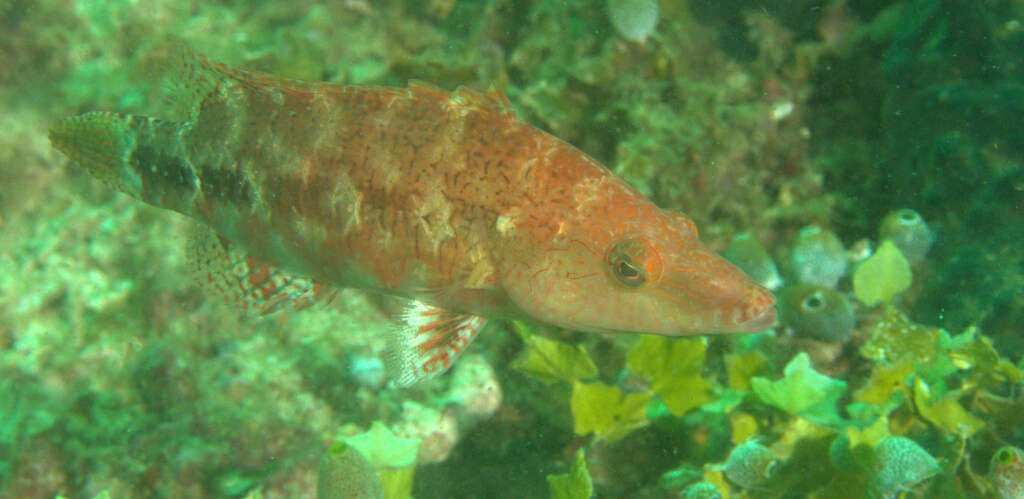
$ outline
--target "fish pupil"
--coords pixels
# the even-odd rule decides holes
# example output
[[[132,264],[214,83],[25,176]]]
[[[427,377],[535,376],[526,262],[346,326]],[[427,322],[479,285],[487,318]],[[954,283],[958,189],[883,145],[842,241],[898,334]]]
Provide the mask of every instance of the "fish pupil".
[[[632,263],[630,258],[626,255],[618,254],[613,259],[612,266],[614,275],[621,283],[631,287],[636,287],[640,285],[644,282],[644,276],[642,270]]]
[[[640,287],[647,279],[647,273],[651,270],[648,250],[641,241],[634,239],[628,239],[613,246],[607,254],[608,271],[622,284],[631,288]],[[636,260],[640,260],[642,264],[635,263]]]

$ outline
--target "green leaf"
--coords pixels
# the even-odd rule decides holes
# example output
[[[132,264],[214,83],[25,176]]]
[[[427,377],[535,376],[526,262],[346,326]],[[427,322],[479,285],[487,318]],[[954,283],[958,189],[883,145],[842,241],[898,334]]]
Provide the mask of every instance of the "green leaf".
[[[976,328],[972,327],[952,339],[952,344],[956,345],[949,353],[952,364],[959,369],[970,371],[972,375],[972,380],[970,384],[984,388],[990,388],[1003,382],[1018,383],[1022,378],[1021,370],[1008,361],[1000,358],[994,347],[988,338],[978,335]]]
[[[343,441],[357,450],[370,464],[374,469],[389,468],[404,468],[414,465],[421,440],[417,438],[404,438],[398,437],[380,421],[375,421],[368,431],[355,435],[343,437]]]
[[[848,445],[851,449],[859,445],[865,445],[873,448],[879,442],[884,438],[890,435],[889,428],[889,422],[887,417],[882,416],[874,419],[871,424],[860,428],[853,424],[846,429],[845,434],[848,439]]]
[[[872,332],[871,338],[861,347],[861,354],[869,359],[890,362],[894,362],[902,358],[908,357],[922,364],[928,364],[942,355],[945,346],[950,340],[949,336],[942,330],[921,325],[913,322],[898,310],[894,308],[889,308],[876,324]]]
[[[811,366],[810,356],[802,352],[792,359],[784,370],[784,378],[778,381],[772,381],[757,376],[751,380],[754,393],[767,403],[776,407],[792,415],[803,417],[815,423],[828,426],[841,424],[842,420],[838,413],[836,404],[846,389],[846,383],[830,378],[815,371]]]
[[[979,431],[984,427],[985,422],[966,410],[953,395],[939,396],[933,394],[926,382],[920,378],[915,378],[913,398],[915,406],[922,417],[948,433],[963,438],[969,438]]]
[[[556,474],[548,475],[547,478],[551,499],[589,499],[593,494],[593,488],[592,481],[586,466],[584,451],[581,449],[577,451],[574,462],[567,474]]]
[[[894,394],[901,393],[908,384],[911,375],[915,372],[916,368],[912,359],[904,358],[891,365],[876,364],[869,379],[862,388],[854,394],[854,401],[875,405],[882,405],[889,401]]]
[[[627,354],[627,365],[631,371],[647,378],[651,383],[651,389],[658,394],[664,404],[673,414],[680,416],[697,407],[709,402],[712,398],[710,383],[701,377],[705,359],[706,342],[704,338],[671,339],[663,336],[645,335]]]
[[[921,325],[913,322],[895,308],[889,308],[874,326],[871,338],[860,348],[860,353],[868,359],[889,363],[893,363],[905,358],[913,360],[917,367],[917,374],[924,377],[930,383],[936,383],[956,371],[947,353],[951,340],[948,334],[944,330]]]
[[[512,363],[512,367],[544,383],[548,384],[558,381],[564,381],[571,384],[574,380],[593,378],[597,373],[597,369],[584,348],[580,346],[573,346],[546,338],[529,332],[525,326],[515,321],[513,325],[524,341],[525,347],[519,357]]]
[[[382,499],[406,499],[412,497],[412,489],[415,470],[417,466],[410,466],[399,469],[379,469],[377,472],[380,478],[383,490]]]
[[[894,296],[907,289],[912,281],[910,265],[897,247],[889,240],[885,240],[875,253],[858,267],[853,277],[854,292],[858,300],[869,306],[873,306],[879,303],[889,303]]]
[[[768,361],[764,354],[757,350],[753,350],[740,354],[731,354],[725,356],[725,360],[729,383],[729,387],[738,391],[748,391],[751,389],[750,384],[750,378],[755,375],[767,371],[768,365]]]
[[[579,435],[593,433],[612,442],[618,440],[634,430],[647,425],[646,408],[653,396],[649,392],[625,395],[617,388],[599,383],[586,384],[574,380],[570,404],[574,419],[574,432]]]
[[[725,414],[729,413],[744,400],[748,392],[742,392],[726,388],[722,390],[708,403],[705,404],[700,408],[704,411],[715,413]]]

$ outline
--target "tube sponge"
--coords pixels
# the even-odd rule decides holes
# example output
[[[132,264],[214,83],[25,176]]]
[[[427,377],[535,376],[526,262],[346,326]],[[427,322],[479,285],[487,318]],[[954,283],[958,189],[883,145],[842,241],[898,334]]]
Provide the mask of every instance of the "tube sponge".
[[[843,244],[833,232],[824,230],[816,226],[809,226],[802,229],[794,243],[790,257],[790,267],[797,282],[803,283],[814,284],[831,288],[835,286],[846,271],[848,263],[848,258]]]
[[[343,443],[338,443],[331,446],[324,455],[320,463],[317,484],[317,499],[340,499],[344,498],[363,499],[377,499],[382,497],[382,486],[379,479],[365,458],[354,448]]]
[[[873,466],[875,472],[874,487],[879,494],[884,497],[894,497],[902,491],[907,491],[915,485],[935,475],[940,471],[940,467],[936,459],[914,441],[908,438],[900,436],[889,436],[882,439],[877,445],[874,451]]]
[[[738,267],[750,278],[759,284],[771,290],[777,289],[782,285],[782,280],[774,261],[763,244],[750,234],[745,232],[735,236],[731,244],[723,254],[725,258]]]
[[[884,217],[879,228],[879,241],[891,240],[911,264],[917,264],[923,260],[935,239],[933,232],[918,212],[910,209],[903,209],[891,212]]]
[[[801,284],[786,288],[780,296],[780,309],[782,321],[791,327],[797,336],[825,341],[841,342],[850,337],[855,325],[855,313],[851,304],[844,295],[830,288],[809,284]]]
[[[628,40],[636,42],[642,42],[653,33],[659,17],[658,0],[608,0],[608,8],[610,21],[619,34]]]

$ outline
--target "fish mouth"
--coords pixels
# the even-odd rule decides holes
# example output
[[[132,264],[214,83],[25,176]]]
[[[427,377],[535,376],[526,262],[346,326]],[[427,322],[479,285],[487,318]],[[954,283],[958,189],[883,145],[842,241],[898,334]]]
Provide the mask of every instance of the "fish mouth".
[[[773,325],[776,319],[777,313],[775,307],[769,307],[759,315],[753,318],[739,324],[738,331],[745,333],[758,333],[768,329]]]

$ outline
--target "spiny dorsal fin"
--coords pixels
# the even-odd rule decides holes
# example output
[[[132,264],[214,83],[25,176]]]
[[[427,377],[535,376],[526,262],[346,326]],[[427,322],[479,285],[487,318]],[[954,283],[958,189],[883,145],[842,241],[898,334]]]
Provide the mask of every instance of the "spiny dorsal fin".
[[[190,235],[188,249],[189,264],[199,284],[206,290],[221,297],[230,304],[246,312],[253,311],[262,316],[274,313],[287,308],[297,311],[308,307],[315,303],[329,303],[338,291],[307,278],[291,275],[281,270],[277,266],[260,262],[246,256],[242,249],[230,243],[210,229],[197,226]]]
[[[459,87],[453,92],[448,92],[432,84],[416,80],[410,80],[407,89],[414,94],[423,95],[446,102],[450,106],[460,109],[463,113],[478,112],[492,113],[505,118],[515,118],[514,109],[502,91],[493,86],[488,91],[484,93],[465,87]]]
[[[319,82],[310,82],[281,78],[262,73],[238,69],[231,66],[213,61],[204,55],[195,51],[185,42],[171,38],[163,42],[161,61],[159,65],[174,109],[179,114],[178,118],[191,121],[197,117],[201,104],[208,99],[229,99],[239,98],[243,92],[261,92],[270,95],[294,92],[307,92],[330,84]]]
[[[448,370],[466,349],[486,323],[486,319],[480,316],[463,314],[427,305],[418,301],[412,301],[401,315],[399,328],[392,334],[385,363],[395,386],[404,387],[435,378]]]
[[[162,79],[167,102],[175,114],[169,118],[176,120],[192,121],[196,118],[201,103],[223,85],[227,77],[222,67],[196,52],[183,40],[170,36],[160,41],[153,50],[155,74]]]

